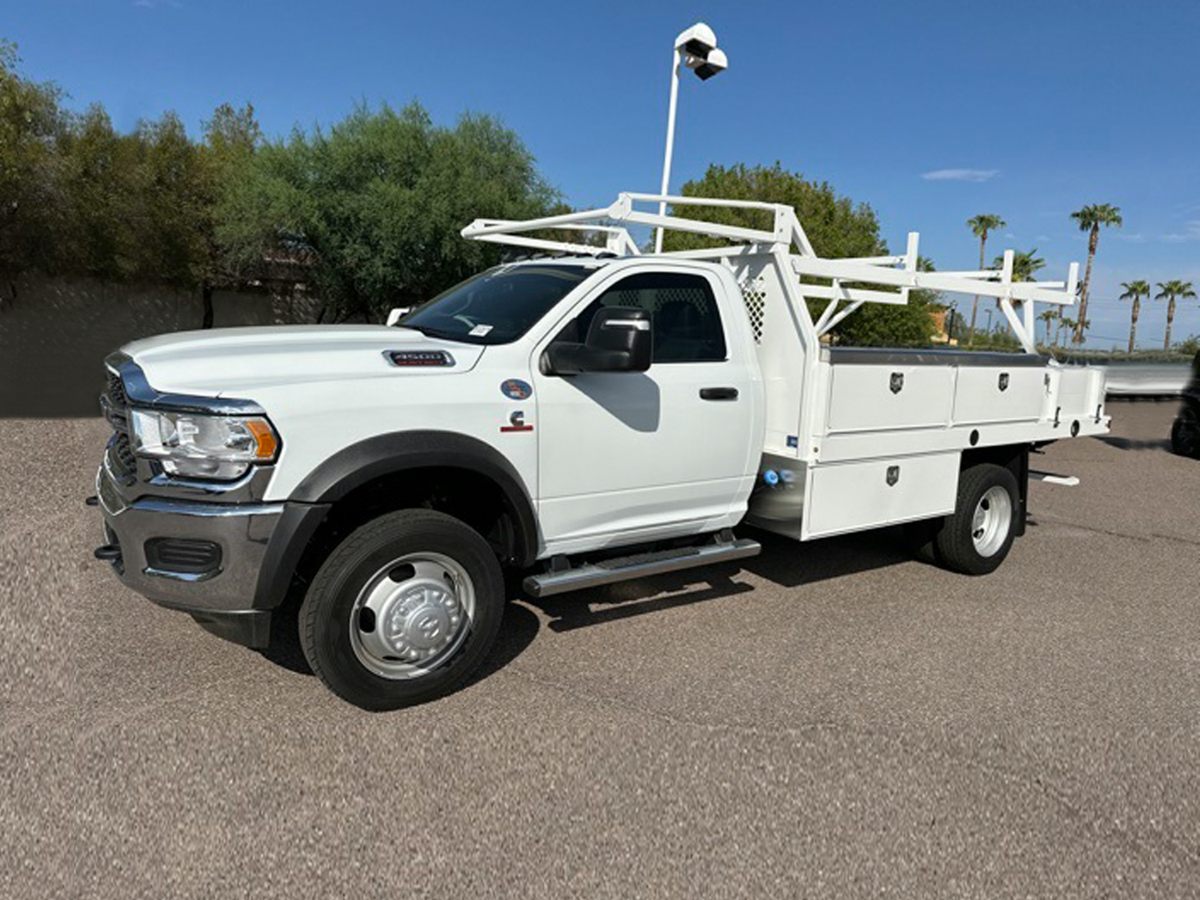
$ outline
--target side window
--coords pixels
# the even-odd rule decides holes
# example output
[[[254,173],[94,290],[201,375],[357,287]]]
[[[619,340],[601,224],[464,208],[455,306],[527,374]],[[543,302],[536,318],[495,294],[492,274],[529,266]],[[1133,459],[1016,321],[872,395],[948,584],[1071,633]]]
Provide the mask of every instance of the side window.
[[[646,309],[652,314],[654,338],[653,363],[723,361],[726,357],[726,346],[717,304],[708,280],[702,276],[676,273],[641,273],[624,278],[607,290],[584,310],[576,320],[580,341],[584,338],[596,310],[602,306]]]

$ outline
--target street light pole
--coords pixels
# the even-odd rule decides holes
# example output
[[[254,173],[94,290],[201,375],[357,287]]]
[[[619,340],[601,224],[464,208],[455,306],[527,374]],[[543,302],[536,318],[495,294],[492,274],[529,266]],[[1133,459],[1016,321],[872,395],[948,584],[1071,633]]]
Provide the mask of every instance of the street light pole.
[[[680,68],[682,63],[681,55],[679,49],[674,48],[672,58],[671,77],[664,159],[660,190],[660,194],[666,195],[669,187],[670,168],[672,159]],[[655,242],[655,253],[662,253],[664,230],[661,225],[657,230]],[[659,203],[659,216],[666,216],[666,200]]]
[[[673,148],[680,71],[685,65],[695,73],[700,80],[707,80],[727,68],[728,62],[725,53],[717,48],[715,34],[709,26],[701,22],[680,33],[675,40],[672,56],[671,81],[663,168],[660,195],[668,195]],[[655,253],[662,253],[664,229],[660,224],[657,230],[655,240]],[[665,200],[659,202],[659,216],[665,216],[667,204]]]

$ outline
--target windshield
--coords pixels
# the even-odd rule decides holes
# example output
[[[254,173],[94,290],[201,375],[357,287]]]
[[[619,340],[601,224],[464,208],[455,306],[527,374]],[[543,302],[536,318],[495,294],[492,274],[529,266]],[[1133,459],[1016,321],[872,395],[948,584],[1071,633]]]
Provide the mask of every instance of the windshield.
[[[509,343],[519,338],[568,293],[596,270],[582,266],[560,265],[545,266],[522,265],[488,270],[444,292],[399,320],[398,325],[420,331],[428,336],[476,344],[490,345]]]

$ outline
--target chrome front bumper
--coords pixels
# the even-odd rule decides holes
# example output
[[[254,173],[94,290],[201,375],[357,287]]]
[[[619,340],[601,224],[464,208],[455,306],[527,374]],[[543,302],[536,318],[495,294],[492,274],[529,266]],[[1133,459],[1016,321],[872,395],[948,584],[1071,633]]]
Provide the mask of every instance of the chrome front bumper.
[[[191,613],[202,625],[232,639],[255,646],[265,646],[270,610],[255,609],[256,590],[267,547],[286,505],[278,502],[222,503],[152,496],[127,500],[103,464],[97,474],[97,495],[103,515],[105,542],[120,553],[110,561],[121,582],[159,605]],[[158,538],[207,541],[220,547],[220,562],[213,570],[199,574],[151,565],[147,557],[146,542]]]

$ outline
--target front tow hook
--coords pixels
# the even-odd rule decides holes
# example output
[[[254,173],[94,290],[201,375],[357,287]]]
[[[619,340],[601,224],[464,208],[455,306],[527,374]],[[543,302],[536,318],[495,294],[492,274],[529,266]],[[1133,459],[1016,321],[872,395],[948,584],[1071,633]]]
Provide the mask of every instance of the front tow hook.
[[[92,495],[87,497],[86,497],[84,502],[86,506],[91,507],[95,507],[99,505],[99,499],[97,495]]]
[[[122,554],[120,547],[112,544],[107,544],[96,548],[93,555],[96,559],[112,563],[121,560]]]

